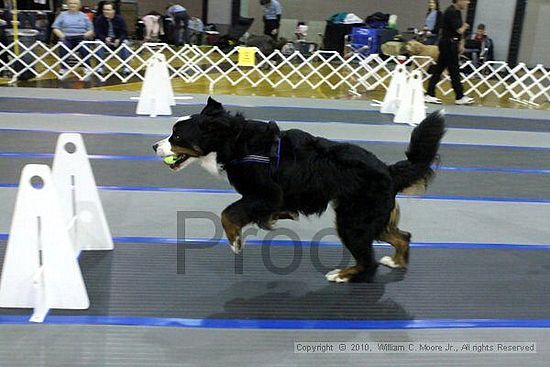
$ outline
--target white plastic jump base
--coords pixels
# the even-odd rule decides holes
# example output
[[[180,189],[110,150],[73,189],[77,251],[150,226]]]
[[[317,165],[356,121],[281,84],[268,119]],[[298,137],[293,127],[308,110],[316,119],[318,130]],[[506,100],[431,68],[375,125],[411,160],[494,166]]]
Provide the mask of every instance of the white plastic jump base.
[[[416,126],[426,118],[426,111],[424,99],[424,93],[423,89],[422,76],[421,72],[417,70],[411,73],[407,81],[407,88],[405,88],[405,92],[400,98],[399,106],[394,118],[394,123],[408,124],[414,126]]]
[[[405,66],[401,64],[398,64],[393,71],[389,86],[381,106],[380,112],[386,114],[396,114],[399,108],[401,101],[408,93],[408,88],[409,86],[407,80],[408,76],[408,72]]]
[[[0,307],[17,308],[35,308],[30,322],[42,322],[51,308],[68,309],[87,309],[89,305],[88,296],[74,250],[66,228],[67,223],[63,214],[54,180],[49,167],[45,165],[30,164],[24,167],[21,177],[16,202],[0,283]]]
[[[30,322],[43,322],[50,309],[88,309],[89,300],[77,259],[82,250],[113,250],[113,244],[111,234],[108,227],[82,137],[78,134],[61,134],[58,139],[52,171],[47,165],[30,164],[23,167],[0,282],[0,307],[17,308],[35,308]]]
[[[168,70],[168,66],[165,56],[161,53],[156,53],[148,62],[144,80],[135,114],[142,115],[148,115],[154,117],[161,115],[172,115],[171,107],[176,104]]]
[[[62,133],[58,139],[52,167],[52,171],[64,215],[68,222],[75,217],[74,224],[69,231],[72,241],[75,246],[75,254],[83,250],[110,250],[114,248],[110,231],[108,226],[84,143],[80,134],[72,133]]]

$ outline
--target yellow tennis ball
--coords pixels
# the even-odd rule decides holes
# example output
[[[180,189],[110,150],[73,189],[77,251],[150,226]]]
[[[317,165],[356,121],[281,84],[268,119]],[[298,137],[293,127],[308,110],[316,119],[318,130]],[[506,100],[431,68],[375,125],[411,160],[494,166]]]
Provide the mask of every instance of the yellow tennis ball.
[[[174,164],[177,160],[177,159],[175,155],[171,155],[164,158],[163,160],[166,164],[170,165]]]

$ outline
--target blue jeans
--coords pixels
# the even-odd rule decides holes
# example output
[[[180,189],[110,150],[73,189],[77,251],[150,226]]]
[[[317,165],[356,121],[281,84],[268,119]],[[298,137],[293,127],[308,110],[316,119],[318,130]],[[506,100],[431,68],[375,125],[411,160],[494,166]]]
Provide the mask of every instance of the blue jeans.
[[[182,11],[173,14],[174,24],[174,45],[179,46],[184,45],[189,43],[189,32],[188,28],[190,17],[186,11]],[[183,36],[180,35],[182,29],[183,27]]]
[[[67,36],[61,41],[63,45],[65,45],[68,49],[72,50],[79,46],[80,43],[84,40],[84,36]],[[84,47],[79,47],[78,51],[82,59],[85,59],[89,53]],[[68,52],[64,47],[59,47],[59,55],[62,60],[66,61],[65,57]],[[90,61],[89,59],[84,62],[88,65],[90,65]],[[64,67],[63,65],[62,63],[62,67]]]
[[[127,60],[129,56],[129,52],[127,48],[125,47],[121,47],[124,45],[128,45],[128,40],[123,40],[125,41],[122,41],[118,48],[118,53],[119,57],[123,60]],[[110,50],[115,50],[114,46],[109,45],[105,44],[101,44],[98,48],[96,52],[99,59],[104,60],[105,58],[105,53],[107,48],[112,49]]]

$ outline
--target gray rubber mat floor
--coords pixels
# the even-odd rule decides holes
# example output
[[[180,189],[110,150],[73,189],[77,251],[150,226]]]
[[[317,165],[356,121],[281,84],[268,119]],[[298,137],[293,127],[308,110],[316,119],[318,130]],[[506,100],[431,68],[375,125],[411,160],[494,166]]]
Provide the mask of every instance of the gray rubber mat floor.
[[[0,355],[5,366],[119,366],[123,367],[150,366],[275,366],[279,367],[298,366],[394,366],[398,367],[419,366],[465,366],[488,367],[517,366],[544,367],[548,366],[550,335],[544,330],[530,330],[527,338],[522,330],[512,329],[436,330],[404,330],[400,331],[376,330],[339,330],[319,336],[318,332],[295,330],[229,330],[225,333],[206,329],[147,328],[112,326],[52,325],[5,325],[0,336]],[[437,354],[387,353],[294,354],[295,343],[318,341],[333,342],[337,345],[341,343],[378,343],[405,342],[415,345],[432,342],[454,342],[462,344],[468,341],[478,345],[500,342],[515,342],[529,339],[538,346],[536,354],[506,353],[476,353],[442,356]]]
[[[290,121],[339,122],[357,124],[385,124],[392,123],[393,115],[382,115],[376,111],[354,110],[340,110],[321,108],[289,108],[274,106],[251,107],[242,106],[227,106],[236,112],[240,112],[255,119],[265,120]],[[60,103],[55,99],[45,99],[6,97],[0,99],[0,111],[11,113],[90,114],[95,114],[119,116],[135,116],[136,102],[130,101],[113,101],[107,104],[103,101],[71,101],[71,103]],[[487,116],[464,116],[450,114],[446,120],[447,126],[454,128],[477,128],[482,127],[492,129],[534,131],[547,132],[547,120],[530,118],[526,119],[520,116],[512,118],[508,117],[501,117],[497,119]],[[204,105],[200,103],[181,103],[173,107],[173,115],[180,116],[200,113]],[[517,124],[519,119],[522,125]]]
[[[430,188],[430,193],[436,195],[457,195],[540,199],[550,197],[550,185],[547,185],[548,175],[538,174],[527,174],[517,181],[518,170],[550,170],[550,150],[542,149],[521,150],[503,147],[482,147],[443,145],[441,151],[440,170],[438,178]],[[85,133],[84,138],[88,153],[99,159],[92,159],[92,164],[97,184],[101,186],[132,186],[206,188],[229,189],[227,181],[213,177],[199,167],[193,166],[183,175],[175,175],[165,169],[153,155],[151,145],[160,138],[152,135],[116,136],[109,136]],[[29,162],[51,164],[57,133],[2,131],[4,157],[0,159],[0,182],[17,182],[21,168]],[[378,143],[364,142],[357,144],[371,151],[387,162],[395,162],[404,158],[405,143]],[[24,157],[30,150],[34,153],[48,153],[52,158],[43,158],[31,155]],[[8,153],[21,153],[9,156]]]
[[[322,274],[352,261],[334,235],[334,214],[330,208],[322,218],[300,218],[298,222],[281,221],[270,243],[270,233],[249,228],[248,244],[241,256],[234,256],[223,242],[210,246],[209,242],[220,223],[196,220],[183,225],[177,214],[208,213],[215,219],[224,207],[238,198],[223,177],[212,177],[195,165],[175,175],[152,155],[151,144],[169,134],[174,117],[149,118],[132,116],[135,105],[126,93],[13,88],[1,88],[0,97],[0,201],[5,209],[0,212],[0,259],[2,263],[22,165],[33,162],[50,164],[59,131],[82,131],[116,248],[111,252],[84,252],[79,259],[92,305],[87,311],[51,310],[52,324],[34,325],[25,322],[31,310],[0,309],[0,366],[213,366],[217,365],[318,366],[350,365],[365,366],[546,366],[550,355],[550,251],[550,117],[547,112],[503,110],[448,106],[449,130],[441,147],[441,164],[427,195],[413,198],[399,197],[402,209],[401,227],[413,233],[411,264],[407,272],[381,268],[372,283],[329,284]],[[231,109],[258,119],[282,121],[281,128],[300,128],[329,138],[353,142],[379,155],[386,163],[403,159],[411,127],[393,124],[362,101],[327,101],[219,96]],[[536,353],[474,354],[379,353],[295,354],[295,343],[312,342],[404,343],[451,342],[480,343],[527,342],[536,344]],[[175,115],[199,112],[205,96],[196,95],[191,103],[177,103]],[[376,245],[377,258],[392,252],[388,246]],[[299,242],[292,244],[284,230],[297,234]],[[322,232],[319,245],[310,244]]]
[[[343,285],[328,283],[323,275],[332,269],[350,266],[353,262],[348,253],[339,246],[287,246],[249,245],[241,256],[234,256],[226,246],[207,243],[182,245],[158,245],[120,244],[114,252],[86,252],[81,255],[80,262],[91,303],[90,309],[81,311],[57,310],[49,315],[86,315],[199,319],[363,320],[498,319],[550,319],[550,292],[543,291],[550,289],[550,252],[546,250],[493,250],[413,249],[409,271],[380,268],[374,282]],[[29,314],[26,310],[1,309],[0,314]],[[388,248],[377,248],[378,256],[392,254]]]

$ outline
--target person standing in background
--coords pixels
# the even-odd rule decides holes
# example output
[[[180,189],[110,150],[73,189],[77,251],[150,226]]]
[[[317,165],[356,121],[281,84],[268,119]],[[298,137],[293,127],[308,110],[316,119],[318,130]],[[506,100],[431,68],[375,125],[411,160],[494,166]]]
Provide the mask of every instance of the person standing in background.
[[[439,49],[439,57],[437,63],[433,69],[433,73],[429,81],[428,89],[425,98],[426,103],[442,104],[441,100],[435,96],[435,90],[436,86],[439,81],[444,70],[447,69],[450,75],[453,89],[455,93],[455,104],[462,105],[472,104],[475,101],[470,97],[464,95],[460,76],[459,59],[462,38],[465,32],[469,29],[469,25],[462,21],[462,16],[461,11],[467,9],[471,0],[452,0],[452,5],[444,11],[442,22],[442,31],[440,40],[438,45]]]
[[[261,4],[263,8],[264,34],[270,36],[276,41],[278,37],[280,24],[282,12],[282,8],[278,0],[260,0],[260,4]]]
[[[437,43],[439,34],[440,33],[442,13],[440,10],[439,0],[428,0],[428,10],[425,21],[424,30],[428,32],[425,43],[429,45],[433,45]]]
[[[171,3],[167,10],[167,15],[173,18],[174,24],[174,45],[179,46],[189,43],[189,35],[188,26],[190,18],[188,14],[186,9],[182,5],[178,4]],[[183,27],[183,36],[180,35],[181,31]]]

